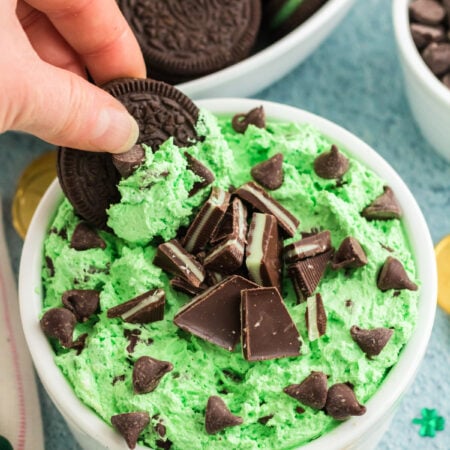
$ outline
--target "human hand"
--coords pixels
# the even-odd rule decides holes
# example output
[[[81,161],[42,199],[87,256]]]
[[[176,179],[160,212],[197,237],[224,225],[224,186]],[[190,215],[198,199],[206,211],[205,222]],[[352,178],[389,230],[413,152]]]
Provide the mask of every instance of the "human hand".
[[[139,133],[138,125],[122,104],[107,93],[86,80],[86,67],[97,85],[121,77],[146,77],[145,65],[137,42],[114,0],[16,0],[1,0],[0,27],[0,133],[7,130],[18,130],[31,133],[53,144],[96,151],[120,152],[128,150],[136,141]]]

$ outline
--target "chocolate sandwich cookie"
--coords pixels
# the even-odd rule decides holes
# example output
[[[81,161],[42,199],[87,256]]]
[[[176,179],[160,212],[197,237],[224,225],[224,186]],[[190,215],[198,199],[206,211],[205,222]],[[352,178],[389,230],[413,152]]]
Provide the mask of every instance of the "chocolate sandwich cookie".
[[[108,92],[121,101],[130,113],[138,121],[140,132],[138,143],[144,143],[156,151],[163,142],[172,137],[177,146],[187,146],[196,139],[195,125],[198,118],[198,109],[191,100],[175,88],[165,83],[148,79],[123,78],[109,83],[102,87]],[[87,152],[62,147],[58,149],[57,168],[58,176],[62,189],[77,213],[89,223],[100,228],[106,228],[107,217],[106,212],[110,205],[119,202],[120,196],[117,187],[121,177],[109,153]]]
[[[270,0],[266,2],[264,14],[267,26],[275,39],[279,39],[292,31],[303,23],[321,8],[320,7],[328,0]]]
[[[152,77],[174,83],[181,82],[211,73],[233,64],[245,58],[250,52],[256,40],[261,20],[261,0],[232,0],[225,2],[213,0],[118,0],[119,6],[134,32],[143,52],[147,64]]]

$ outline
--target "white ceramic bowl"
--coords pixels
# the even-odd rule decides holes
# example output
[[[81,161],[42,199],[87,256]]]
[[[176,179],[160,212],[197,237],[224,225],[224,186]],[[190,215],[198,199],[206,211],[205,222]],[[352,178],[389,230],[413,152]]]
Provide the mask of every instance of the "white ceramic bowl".
[[[232,114],[250,109],[262,104],[268,117],[280,120],[311,123],[357,159],[385,179],[394,190],[404,212],[404,222],[418,268],[418,276],[422,280],[417,327],[410,341],[403,351],[397,365],[393,368],[377,393],[367,404],[367,413],[363,416],[350,419],[331,432],[303,447],[302,450],[344,449],[357,448],[367,450],[375,447],[389,423],[395,409],[404,393],[413,380],[426,348],[430,336],[435,314],[437,283],[433,244],[424,218],[414,198],[397,173],[371,148],[349,132],[326,120],[310,113],[291,107],[275,103],[245,99],[215,99],[198,102],[198,105],[218,114]],[[80,444],[87,450],[124,450],[123,438],[78,400],[67,381],[54,363],[52,349],[40,328],[39,321],[42,303],[41,292],[41,277],[43,242],[47,230],[62,196],[59,184],[55,181],[44,196],[34,216],[25,240],[20,267],[19,284],[20,309],[24,333],[38,374],[49,395],[67,422]]]
[[[281,39],[255,54],[238,63],[209,75],[184,83],[176,86],[190,97],[196,99],[219,97],[240,97],[250,96],[270,85],[288,73],[296,66],[305,59],[323,42],[338,25],[348,12],[355,0],[330,0],[321,7],[315,14],[299,27]]]
[[[435,149],[450,162],[450,90],[440,82],[426,65],[415,46],[410,32],[408,7],[412,0],[393,0],[393,20],[397,45],[405,82],[405,88],[412,112],[424,136]]]

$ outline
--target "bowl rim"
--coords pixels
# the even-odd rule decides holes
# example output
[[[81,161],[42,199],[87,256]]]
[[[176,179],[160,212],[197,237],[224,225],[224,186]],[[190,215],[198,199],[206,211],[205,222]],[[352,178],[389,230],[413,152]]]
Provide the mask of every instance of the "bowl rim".
[[[309,36],[314,35],[318,29],[327,26],[328,23],[332,23],[334,17],[338,16],[341,9],[349,7],[353,4],[355,0],[328,0],[322,7],[300,26],[285,36],[250,56],[230,66],[215,72],[193,80],[177,84],[177,88],[184,92],[189,92],[198,93],[202,91],[211,89],[219,85],[241,78],[263,66],[269,61],[273,61],[281,55],[288,52],[300,42],[307,40]]]
[[[436,101],[450,107],[450,91],[431,71],[425,63],[415,45],[410,31],[410,27],[408,7],[413,0],[394,0],[392,4],[392,13],[396,42],[404,61],[406,65],[406,69],[414,73],[430,94],[433,95]]]
[[[422,281],[417,322],[414,334],[403,349],[399,360],[389,373],[378,391],[367,403],[367,412],[364,416],[351,418],[323,436],[301,447],[306,450],[319,450],[325,448],[341,448],[350,445],[380,424],[412,382],[425,352],[431,333],[436,309],[437,279],[433,245],[425,219],[416,201],[406,185],[392,167],[374,150],[350,132],[336,124],[316,115],[288,105],[253,99],[230,98],[196,101],[199,107],[205,108],[216,114],[232,114],[263,105],[268,116],[277,120],[310,123],[353,156],[383,178],[392,187],[404,212],[403,222],[415,259],[419,277]],[[122,438],[88,407],[80,401],[53,359],[53,352],[39,325],[39,317],[41,309],[41,276],[43,240],[62,196],[58,180],[54,180],[41,201],[34,215],[24,242],[19,271],[19,297],[22,326],[35,368],[47,392],[70,426],[111,448],[123,448]],[[148,447],[138,446],[138,450],[148,450]]]

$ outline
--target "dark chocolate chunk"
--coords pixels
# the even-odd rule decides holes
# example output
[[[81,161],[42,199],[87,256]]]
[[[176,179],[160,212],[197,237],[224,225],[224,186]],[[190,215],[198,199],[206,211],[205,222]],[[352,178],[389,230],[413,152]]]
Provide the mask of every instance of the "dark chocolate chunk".
[[[358,240],[350,236],[345,238],[342,242],[339,248],[333,257],[331,265],[333,269],[350,268],[358,268],[363,266],[368,263],[367,257]]]
[[[352,416],[360,416],[365,414],[366,410],[365,406],[361,405],[358,401],[354,393],[353,389],[346,384],[339,383],[329,387],[325,408],[325,413],[337,420],[345,420]]]
[[[48,270],[50,278],[51,276],[52,278],[55,274],[55,269],[53,261],[49,256],[45,256],[45,260],[46,266]]]
[[[288,245],[284,249],[284,259],[287,264],[292,264],[301,260],[324,253],[332,249],[331,240],[331,236],[329,231],[324,231],[310,235]]]
[[[213,183],[215,179],[214,174],[203,164],[198,160],[191,155],[185,151],[185,156],[187,160],[188,164],[188,169],[201,178],[201,180],[195,182],[189,194],[190,197],[194,195],[201,189]]]
[[[45,312],[40,321],[40,325],[44,333],[48,337],[57,339],[63,347],[70,348],[73,342],[73,333],[77,320],[75,315],[69,310],[65,308],[52,308]]]
[[[135,144],[131,149],[123,153],[117,154],[112,154],[112,162],[123,178],[127,178],[129,176],[144,162],[145,158],[145,151],[141,144]]]
[[[263,106],[261,106],[253,109],[246,113],[236,114],[232,119],[232,126],[235,131],[239,133],[245,133],[249,125],[253,125],[258,128],[266,128],[265,113]]]
[[[307,300],[307,307],[305,313],[305,319],[307,327],[309,340],[313,341],[323,336],[326,332],[327,318],[321,295],[318,292],[315,297],[309,297]]]
[[[205,257],[204,262],[205,269],[216,271],[225,274],[230,274],[235,272],[241,267],[243,263],[247,229],[247,211],[240,198],[235,198],[230,206],[231,210],[231,223],[232,229],[228,235],[224,235],[225,239],[221,239],[211,250]]]
[[[298,405],[295,409],[296,413],[301,414],[303,414],[305,411],[305,409],[299,406]]]
[[[124,374],[119,375],[115,376],[114,377],[112,381],[112,384],[113,386],[118,382],[124,381],[126,378]]]
[[[187,230],[186,235],[183,241],[183,245],[187,252],[195,254],[204,249],[226,212],[230,201],[230,194],[217,187],[214,187],[208,200],[203,206]]]
[[[320,282],[332,255],[332,250],[328,251],[318,255],[304,259],[288,266],[287,272],[293,284],[297,297],[298,302],[302,302],[313,294]]]
[[[349,167],[349,161],[343,154],[339,152],[337,145],[332,145],[331,150],[320,155],[315,159],[314,164],[314,169],[317,175],[322,178],[327,179],[338,179],[342,177],[347,171]]]
[[[140,338],[141,332],[141,330],[137,329],[125,329],[123,335],[124,333],[124,337],[128,339],[129,343],[126,349],[128,353],[133,353],[138,342],[142,342]],[[153,342],[151,339],[149,343]]]
[[[125,440],[127,444],[130,449],[134,449],[136,445],[138,437],[141,433],[147,426],[150,422],[150,418],[148,412],[131,412],[129,413],[118,414],[111,417],[111,423],[116,430],[120,433]]]
[[[210,396],[207,403],[205,415],[205,426],[207,434],[215,434],[225,428],[242,424],[243,422],[242,418],[232,414],[224,402],[219,396]]]
[[[411,19],[420,23],[428,25],[436,25],[440,24],[443,20],[446,14],[444,7],[438,2],[434,0],[414,0],[409,6],[409,13]]]
[[[267,288],[242,289],[241,296],[242,345],[244,357],[249,361],[256,361],[295,356],[300,354],[301,343],[298,331],[282,299],[278,289],[271,287]]]
[[[432,42],[440,42],[445,41],[446,36],[444,27],[440,26],[433,26],[425,25],[417,23],[412,23],[410,27],[412,37],[417,48],[420,50],[424,48]]]
[[[222,241],[234,238],[237,235],[243,234],[245,242],[245,238],[247,232],[246,228],[247,220],[247,209],[241,200],[236,196],[231,202],[224,216],[210,239],[210,244],[215,244]],[[245,226],[242,222],[245,221]]]
[[[175,315],[174,322],[178,327],[199,337],[231,351],[239,341],[241,329],[240,313],[241,293],[243,289],[253,288],[258,286],[250,281],[238,275],[234,275],[227,278],[191,300],[191,302],[186,305]]]
[[[432,42],[423,50],[422,55],[424,61],[433,73],[437,76],[441,76],[450,71],[450,43],[444,42],[440,43]]]
[[[179,277],[174,277],[176,278],[171,279],[169,283],[172,288],[176,290],[184,293],[190,295],[198,295],[210,286],[203,282],[200,286],[196,287],[191,284],[183,278]]]
[[[378,197],[368,206],[361,212],[362,216],[369,220],[379,220],[400,219],[402,212],[394,193],[390,187],[386,186],[384,188],[384,193]]]
[[[358,345],[365,354],[369,357],[377,356],[383,349],[393,334],[393,330],[389,328],[362,329],[357,326],[352,326],[350,330],[352,338]]]
[[[72,235],[70,246],[72,248],[79,251],[86,250],[94,248],[98,248],[105,249],[106,245],[103,239],[99,236],[95,230],[91,228],[88,224],[84,222],[77,223],[77,225]]]
[[[155,441],[158,448],[165,450],[170,450],[172,446],[173,442],[168,439],[166,440],[158,439]]]
[[[166,434],[166,428],[160,420],[155,426],[155,431],[160,435],[158,436],[164,437]]]
[[[141,356],[134,364],[132,377],[134,390],[135,393],[140,394],[151,392],[157,387],[162,377],[169,372],[173,370],[173,366],[170,362],[162,361],[146,356]]]
[[[270,214],[253,213],[252,220],[248,235],[248,244],[246,250],[246,266],[248,270],[250,279],[259,285],[268,287],[272,286],[277,288],[281,293],[281,275],[282,267],[280,238],[278,234],[278,228],[276,218]]]
[[[406,289],[415,291],[419,288],[415,283],[410,280],[401,262],[395,258],[388,256],[378,276],[377,285],[380,290],[385,291],[391,289],[401,290],[402,289]]]
[[[107,318],[112,318],[121,317],[125,322],[132,323],[148,323],[162,320],[164,316],[165,296],[164,290],[160,289],[155,289],[146,292],[130,300],[108,309],[107,314]]]
[[[254,166],[251,170],[251,174],[254,180],[258,183],[265,188],[271,190],[275,190],[282,186],[283,180],[283,153],[276,153],[273,157]]]
[[[274,416],[274,414],[269,414],[269,415],[258,418],[258,423],[260,423],[262,425],[266,425]]]
[[[298,219],[265,191],[264,189],[254,182],[250,182],[243,185],[233,193],[250,204],[260,212],[273,215],[277,220],[279,225],[289,237],[293,237],[300,223]]]
[[[73,342],[70,348],[71,348],[77,351],[76,352],[77,356],[80,355],[86,346],[86,342],[88,335],[87,333],[83,333],[75,340]]]
[[[62,302],[65,307],[75,314],[78,322],[86,322],[92,314],[96,313],[99,307],[99,292],[95,290],[87,290],[75,289],[64,292],[62,296]]]
[[[310,375],[299,384],[293,384],[283,389],[284,392],[305,405],[318,410],[324,408],[327,398],[328,387],[327,386],[327,376],[322,372],[313,371]]]
[[[184,249],[175,238],[170,241],[159,245],[153,263],[167,272],[186,279],[189,283],[196,287],[199,287],[205,279],[205,271],[202,265],[189,253]]]

